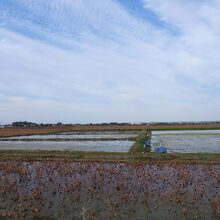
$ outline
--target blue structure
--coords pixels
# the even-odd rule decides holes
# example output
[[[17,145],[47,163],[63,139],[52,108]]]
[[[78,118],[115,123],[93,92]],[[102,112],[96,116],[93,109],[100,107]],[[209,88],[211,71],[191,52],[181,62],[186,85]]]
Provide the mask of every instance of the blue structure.
[[[151,150],[151,141],[150,140],[146,140],[144,143],[144,151],[146,152],[150,152]]]
[[[144,145],[149,145],[150,146],[151,145],[151,141],[149,140],[147,141],[146,142],[145,140]]]
[[[155,153],[167,153],[167,148],[165,147],[156,147],[154,150]]]

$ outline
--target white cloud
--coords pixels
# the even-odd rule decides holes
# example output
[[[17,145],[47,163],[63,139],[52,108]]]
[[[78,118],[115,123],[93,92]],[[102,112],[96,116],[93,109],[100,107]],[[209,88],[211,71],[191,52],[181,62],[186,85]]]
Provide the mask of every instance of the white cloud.
[[[175,55],[181,60],[176,65],[187,64],[184,66],[188,69],[184,73],[193,77],[197,82],[212,84],[219,83],[220,79],[218,58],[220,53],[220,6],[219,1],[212,0],[210,1],[185,1],[179,0],[175,1],[171,0],[166,1],[158,0],[144,0],[146,8],[150,8],[152,10],[162,19],[179,29],[180,35],[177,40],[179,46],[174,48],[176,51]]]
[[[219,92],[220,79],[218,58],[220,53],[218,30],[220,17],[216,11],[219,5],[214,1],[210,4],[186,1],[179,1],[145,0],[146,7],[152,10],[167,23],[178,28],[180,35],[173,35],[137,19],[130,14],[115,1],[76,1],[66,0],[42,1],[38,3],[28,0],[18,0],[24,5],[31,15],[42,19],[43,25],[34,23],[28,16],[16,21],[17,23],[21,22],[26,28],[31,23],[31,29],[37,31],[39,35],[46,35],[48,39],[43,41],[11,31],[7,26],[0,28],[0,95],[0,109],[1,121],[9,121],[25,119],[36,121],[64,121],[68,122],[111,121],[192,120],[215,120],[219,118],[220,102],[220,96],[212,93]],[[77,30],[80,37],[74,37]],[[69,48],[59,47],[64,44]],[[213,14],[217,19],[210,18]],[[56,44],[51,40],[56,38]]]

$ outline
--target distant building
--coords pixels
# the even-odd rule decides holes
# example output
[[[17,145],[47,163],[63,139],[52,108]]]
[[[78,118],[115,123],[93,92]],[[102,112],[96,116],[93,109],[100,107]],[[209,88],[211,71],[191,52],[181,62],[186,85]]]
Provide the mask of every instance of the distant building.
[[[12,123],[12,127],[38,127],[38,124],[32,122],[22,121],[24,122],[21,121],[19,122],[14,122]]]
[[[62,126],[63,124],[61,122],[57,122],[56,126]]]

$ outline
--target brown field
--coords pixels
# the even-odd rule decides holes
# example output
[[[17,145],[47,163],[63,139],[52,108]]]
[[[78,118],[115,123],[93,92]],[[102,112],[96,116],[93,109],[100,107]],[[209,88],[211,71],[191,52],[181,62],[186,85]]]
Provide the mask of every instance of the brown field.
[[[140,125],[114,125],[105,125],[107,126],[101,125],[94,125],[96,126],[88,125],[73,126],[75,125],[71,126],[65,126],[45,127],[36,127],[30,128],[32,127],[26,128],[0,128],[0,137],[4,137],[15,136],[23,135],[42,134],[55,133],[71,131],[98,131],[125,130],[141,130],[145,128],[146,128],[146,126]]]
[[[193,129],[191,130],[198,129],[220,129],[220,125],[219,123],[217,124],[194,124],[178,125],[153,125],[149,127],[153,130],[176,130],[180,129],[182,130],[187,129],[185,130]]]
[[[195,124],[196,125],[190,124],[188,125],[153,125],[149,126],[143,125],[79,125],[65,126],[43,127],[36,127],[30,128],[32,127],[24,128],[0,128],[0,137],[18,136],[22,135],[43,134],[55,133],[71,131],[102,131],[123,130],[142,130],[148,128],[148,129],[157,130],[163,130],[194,129],[220,129],[220,124],[211,124],[205,125],[199,124],[201,125]]]
[[[93,220],[98,219],[164,219],[211,219],[216,220],[220,218],[220,164],[196,164],[162,163],[158,162],[154,163],[101,162],[89,161],[80,162],[59,160],[53,161],[41,160],[43,161],[37,161],[4,160],[0,162],[0,219],[89,219]]]

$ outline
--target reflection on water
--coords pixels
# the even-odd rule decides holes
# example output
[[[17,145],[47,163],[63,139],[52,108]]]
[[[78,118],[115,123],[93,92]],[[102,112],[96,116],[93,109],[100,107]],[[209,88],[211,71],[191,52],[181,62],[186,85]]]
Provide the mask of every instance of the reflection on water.
[[[12,137],[4,138],[5,139],[14,139],[12,138],[21,139],[63,139],[75,139],[73,138],[82,139],[91,139],[110,138],[114,139],[125,138],[135,137],[137,136],[137,132],[135,131],[126,131],[122,132],[112,131],[106,131],[98,132],[92,131],[88,131],[84,132],[65,132],[56,134],[42,135],[25,135],[16,137]]]
[[[88,162],[46,161],[25,162],[17,161],[0,161],[0,215],[9,215],[15,219],[32,219],[32,217],[46,217],[43,219],[136,219],[167,219],[171,220],[182,219],[219,219],[220,215],[220,186],[219,181],[220,169],[220,165],[178,164],[141,164],[113,162]]]
[[[63,150],[86,151],[92,151],[115,152],[128,152],[130,148],[135,142],[128,139],[130,138],[134,138],[138,135],[136,131],[125,131],[119,132],[115,131],[101,132],[89,132],[68,132],[56,134],[44,135],[34,135],[3,138],[0,138],[0,149],[7,150],[52,150]]]
[[[35,141],[31,142],[19,141],[0,141],[0,149],[5,150],[9,150],[7,149],[14,150],[45,150],[64,150],[85,151],[93,151],[114,152],[127,152],[134,143],[133,141],[122,141],[119,140],[115,141],[57,141],[59,142],[53,141]]]
[[[162,145],[168,148],[168,152],[182,152],[189,153],[202,152],[219,153],[220,151],[220,130],[203,130],[205,131],[200,130],[200,131],[196,130],[192,130],[190,131],[153,131],[152,134],[152,144],[153,148]]]

